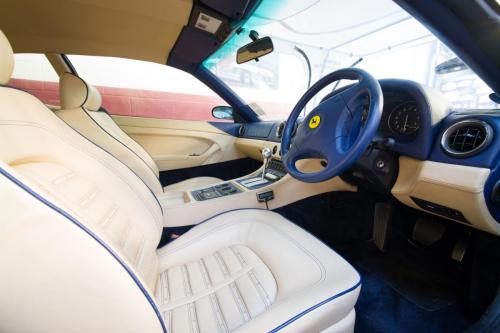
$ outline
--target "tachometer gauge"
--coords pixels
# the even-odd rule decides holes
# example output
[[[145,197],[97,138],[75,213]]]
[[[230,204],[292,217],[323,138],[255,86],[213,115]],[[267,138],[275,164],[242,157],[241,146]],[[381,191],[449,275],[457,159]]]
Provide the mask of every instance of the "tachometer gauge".
[[[399,105],[392,110],[389,116],[388,123],[389,127],[391,131],[397,134],[404,135],[415,135],[418,131],[420,127],[420,114],[416,104],[412,102],[408,102]]]

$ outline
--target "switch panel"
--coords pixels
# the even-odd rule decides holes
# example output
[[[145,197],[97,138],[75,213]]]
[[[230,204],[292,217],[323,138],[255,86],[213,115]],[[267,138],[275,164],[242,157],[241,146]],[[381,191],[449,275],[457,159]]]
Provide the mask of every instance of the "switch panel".
[[[206,188],[194,191],[191,192],[192,196],[194,197],[196,201],[203,201],[216,198],[230,195],[242,192],[241,190],[233,184],[229,182],[225,183]]]

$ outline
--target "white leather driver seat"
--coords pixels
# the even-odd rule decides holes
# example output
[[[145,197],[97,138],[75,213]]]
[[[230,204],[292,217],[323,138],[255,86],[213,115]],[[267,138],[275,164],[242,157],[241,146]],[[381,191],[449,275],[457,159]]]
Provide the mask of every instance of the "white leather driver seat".
[[[205,221],[165,247],[157,250],[162,227],[162,211],[153,194],[129,168],[73,130],[34,97],[23,91],[4,86],[0,86],[0,332],[174,332],[352,332],[355,318],[354,308],[360,289],[360,277],[348,263],[320,241],[276,213],[252,209],[227,212]],[[13,67],[12,49],[0,31],[0,84],[8,83]]]
[[[213,177],[196,177],[169,185],[164,188],[160,185],[158,167],[152,158],[143,147],[131,138],[116,124],[108,113],[101,108],[101,96],[97,89],[87,83],[79,77],[70,73],[65,73],[60,76],[59,84],[61,109],[54,112],[74,129],[88,139],[114,156],[132,170],[155,193],[161,193],[165,191],[184,191],[221,182],[223,180]]]

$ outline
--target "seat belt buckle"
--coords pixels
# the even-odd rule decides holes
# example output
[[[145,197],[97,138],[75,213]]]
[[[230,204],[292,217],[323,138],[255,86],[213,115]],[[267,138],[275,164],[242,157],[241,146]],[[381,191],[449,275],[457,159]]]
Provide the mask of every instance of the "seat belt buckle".
[[[271,200],[274,199],[274,194],[272,190],[264,192],[260,193],[257,193],[257,198],[258,202],[266,202]]]

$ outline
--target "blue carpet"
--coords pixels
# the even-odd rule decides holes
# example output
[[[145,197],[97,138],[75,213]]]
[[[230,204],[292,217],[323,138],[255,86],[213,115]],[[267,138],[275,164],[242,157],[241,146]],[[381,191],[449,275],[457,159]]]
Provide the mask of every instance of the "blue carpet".
[[[354,250],[345,252],[346,259],[358,270],[362,277],[362,289],[356,307],[356,333],[417,332],[433,333],[438,332],[460,332],[472,324],[466,317],[458,299],[455,288],[444,283],[432,275],[427,275],[417,270],[422,267],[415,267],[415,272],[411,271],[412,265],[403,263],[394,257],[379,253],[372,243],[357,246]],[[408,281],[409,276],[413,276],[412,280]]]

